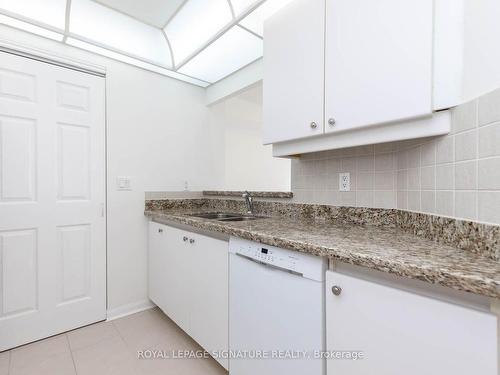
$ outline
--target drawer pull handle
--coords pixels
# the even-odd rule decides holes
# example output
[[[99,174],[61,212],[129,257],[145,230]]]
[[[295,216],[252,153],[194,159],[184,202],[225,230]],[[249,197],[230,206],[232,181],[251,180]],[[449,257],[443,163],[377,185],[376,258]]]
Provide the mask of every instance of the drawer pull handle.
[[[184,236],[183,239],[184,242],[187,242],[188,241],[188,237]]]

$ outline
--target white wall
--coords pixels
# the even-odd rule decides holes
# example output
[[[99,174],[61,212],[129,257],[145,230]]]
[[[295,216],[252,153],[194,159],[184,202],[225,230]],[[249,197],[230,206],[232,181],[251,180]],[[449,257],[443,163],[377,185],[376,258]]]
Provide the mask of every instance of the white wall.
[[[290,191],[290,160],[274,158],[272,156],[272,146],[262,146],[262,84],[258,83],[244,91],[210,106],[210,121],[214,132],[218,130],[223,132],[224,143],[218,145],[219,158],[224,158],[224,181],[217,187],[226,190],[253,190],[276,191]]]
[[[108,306],[112,315],[148,303],[147,294],[147,221],[143,214],[144,206],[144,191],[161,190],[183,190],[186,179],[191,189],[203,189],[208,187],[210,181],[223,179],[216,167],[222,161],[209,151],[211,146],[205,141],[210,137],[218,138],[207,123],[208,110],[205,104],[205,93],[204,89],[70,47],[0,25],[0,38],[64,56],[107,67],[107,107],[108,161]],[[132,176],[132,191],[120,192],[115,190],[116,176]]]
[[[237,93],[244,91],[251,86],[256,84],[258,82],[262,82],[263,72],[263,60],[262,58],[254,62],[206,88],[206,104],[211,105]]]
[[[115,64],[108,76],[108,193],[108,237],[108,252],[109,256],[108,271],[109,304],[111,308],[139,301],[147,297],[146,266],[147,222],[143,215],[144,205],[144,191],[167,190],[182,190],[186,180],[190,189],[200,190],[206,187],[212,179],[217,179],[217,173],[214,169],[214,164],[222,162],[212,157],[209,146],[204,142],[210,130],[206,123],[207,110],[203,102],[204,94],[202,89],[121,64]],[[132,176],[133,191],[128,192],[118,192],[114,190],[116,176]]]

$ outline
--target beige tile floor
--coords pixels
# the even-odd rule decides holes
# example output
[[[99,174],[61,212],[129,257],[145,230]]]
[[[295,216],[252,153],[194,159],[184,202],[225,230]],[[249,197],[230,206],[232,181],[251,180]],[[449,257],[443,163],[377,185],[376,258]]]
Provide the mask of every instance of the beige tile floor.
[[[1,353],[0,354],[0,375],[171,375],[227,375],[226,371],[212,359],[139,359],[136,351],[151,349],[168,351],[173,350],[202,350],[197,344],[158,309],[152,309],[109,322],[98,323]]]

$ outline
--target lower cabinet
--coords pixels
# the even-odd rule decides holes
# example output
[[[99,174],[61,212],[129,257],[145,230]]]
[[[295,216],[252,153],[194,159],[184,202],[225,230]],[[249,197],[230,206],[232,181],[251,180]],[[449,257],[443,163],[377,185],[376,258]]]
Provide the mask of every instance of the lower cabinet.
[[[200,235],[194,235],[195,242],[193,248],[193,268],[190,273],[192,278],[190,295],[191,297],[190,334],[202,347],[209,351],[218,350],[228,350],[228,338],[229,314],[228,279],[229,275],[228,268],[229,259],[228,252],[228,242]],[[228,359],[219,359],[219,363],[228,370]]]
[[[329,271],[326,278],[326,305],[327,351],[363,351],[363,359],[357,361],[345,359],[328,359],[327,364],[327,375],[361,375],[372,374],[395,375],[441,375],[445,374],[462,375],[478,374],[485,375],[498,375],[497,352],[497,319],[495,315],[478,307],[466,306],[420,294],[413,291],[398,289],[386,283],[380,283],[343,274]]]
[[[150,222],[149,243],[149,297],[158,307],[207,351],[228,351],[228,242],[153,222]],[[229,368],[227,359],[215,358],[225,369]]]
[[[178,325],[189,333],[189,322],[191,311],[191,281],[190,272],[193,256],[188,242],[183,242],[183,232],[177,229],[152,222],[150,226],[149,259],[149,298],[159,307]]]

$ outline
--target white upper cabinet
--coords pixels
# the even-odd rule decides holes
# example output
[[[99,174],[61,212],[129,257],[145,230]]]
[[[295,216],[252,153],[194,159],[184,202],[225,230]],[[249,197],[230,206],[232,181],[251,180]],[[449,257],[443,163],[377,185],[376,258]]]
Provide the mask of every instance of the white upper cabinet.
[[[282,156],[339,148],[445,134],[450,130],[449,116],[437,115],[433,97],[437,93],[441,103],[457,103],[456,91],[440,88],[450,86],[446,79],[456,79],[458,75],[449,75],[440,80],[440,87],[434,86],[436,64],[442,72],[444,65],[435,62],[435,1],[441,2],[446,0],[295,0],[266,21],[264,28],[264,144],[273,144],[273,155]],[[439,39],[441,48],[459,50],[447,41],[456,37],[444,26],[458,23],[455,16],[440,23],[439,30],[446,30],[447,36]],[[448,2],[440,10],[454,5]],[[446,95],[455,95],[450,101]]]
[[[265,25],[264,59],[265,63],[264,76],[264,136],[264,143],[272,143],[308,137],[322,134],[324,130],[324,41],[325,2],[320,0],[295,0],[272,17]]]
[[[404,1],[400,0],[326,0],[325,84],[325,132],[338,132],[378,124],[432,115],[432,57],[433,35],[433,0]]]

